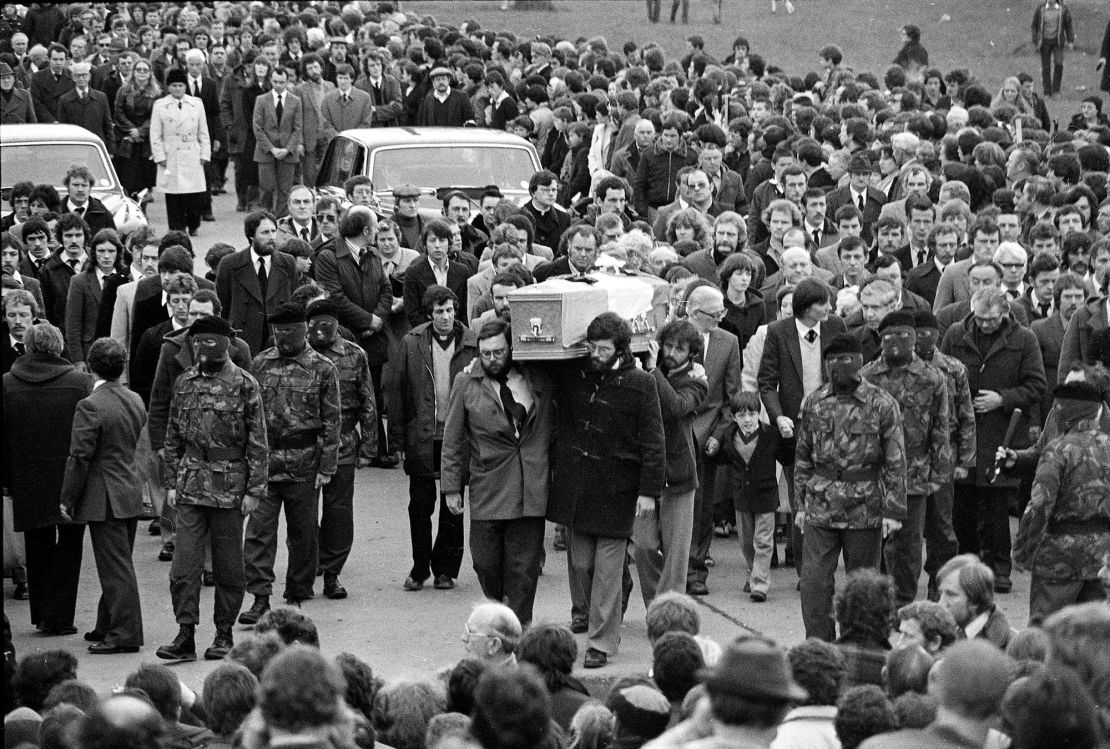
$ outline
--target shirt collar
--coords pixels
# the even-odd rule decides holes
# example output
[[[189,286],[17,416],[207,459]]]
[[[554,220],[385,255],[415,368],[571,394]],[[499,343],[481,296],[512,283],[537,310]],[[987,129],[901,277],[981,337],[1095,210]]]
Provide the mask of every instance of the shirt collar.
[[[811,328],[804,325],[796,316],[794,319],[796,326],[796,328],[800,336],[803,337],[811,330],[815,331],[820,338],[820,326],[819,324]]]
[[[93,388],[93,390],[95,390],[106,383],[106,381],[98,378],[94,383]]]
[[[268,255],[264,256],[257,253],[252,246],[250,250],[252,260],[252,264],[256,271],[260,259],[264,260],[267,270],[272,267],[272,263],[273,255]]]
[[[984,611],[969,622],[964,629],[965,634],[968,639],[975,639],[985,627],[988,621],[991,611]]]
[[[438,91],[433,91],[433,95],[436,99],[442,103],[446,101],[449,98],[451,91],[450,87],[445,93],[441,95]]]

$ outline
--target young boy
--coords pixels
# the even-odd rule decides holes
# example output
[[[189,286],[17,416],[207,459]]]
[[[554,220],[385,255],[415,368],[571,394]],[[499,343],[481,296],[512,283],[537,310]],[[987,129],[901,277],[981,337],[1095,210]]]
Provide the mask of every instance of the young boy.
[[[727,464],[733,469],[728,472],[730,488],[739,521],[739,533],[744,557],[749,569],[749,580],[745,587],[752,601],[759,603],[767,600],[768,581],[775,531],[775,513],[779,505],[779,487],[776,472],[776,461],[784,465],[793,464],[795,440],[782,438],[777,429],[760,422],[760,397],[753,391],[742,391],[731,400],[732,420],[721,424],[706,443],[706,453],[712,462]]]

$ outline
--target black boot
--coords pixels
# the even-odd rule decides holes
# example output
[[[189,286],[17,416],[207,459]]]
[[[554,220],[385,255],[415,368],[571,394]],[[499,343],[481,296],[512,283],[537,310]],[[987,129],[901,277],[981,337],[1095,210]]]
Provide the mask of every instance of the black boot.
[[[227,657],[234,644],[233,640],[232,625],[217,627],[217,633],[212,645],[205,652],[203,657],[207,660],[221,660]]]
[[[160,647],[156,652],[157,657],[168,660],[187,661],[196,661],[195,630],[195,625],[180,625],[179,633],[171,644]]]
[[[256,624],[263,614],[270,610],[269,597],[264,595],[256,595],[252,607],[247,611],[242,613],[238,619],[239,623],[245,625],[252,625]]]

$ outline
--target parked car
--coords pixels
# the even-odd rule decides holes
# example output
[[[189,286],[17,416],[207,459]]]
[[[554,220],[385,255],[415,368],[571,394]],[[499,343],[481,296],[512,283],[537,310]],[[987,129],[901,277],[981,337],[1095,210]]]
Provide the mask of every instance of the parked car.
[[[421,212],[430,215],[439,215],[441,211],[440,197],[447,191],[458,188],[476,200],[483,189],[490,185],[497,185],[507,199],[520,204],[528,197],[527,185],[531,176],[542,168],[535,147],[527,141],[510,133],[478,128],[396,127],[346,130],[333,138],[322,162],[316,186],[318,194],[337,197],[346,205],[343,183],[352,176],[362,174],[370,177],[382,214],[389,216],[393,211],[392,189],[403,184],[413,184],[421,190]]]
[[[111,213],[122,237],[148,224],[140,204],[146,196],[143,192],[136,196],[128,195],[121,184],[105,145],[98,136],[79,126],[64,124],[0,124],[0,196],[7,205],[12,185],[21,181],[29,181],[35,184],[52,184],[64,199],[67,193],[63,180],[70,166],[80,164],[87,166],[93,174],[92,196],[100,200]]]

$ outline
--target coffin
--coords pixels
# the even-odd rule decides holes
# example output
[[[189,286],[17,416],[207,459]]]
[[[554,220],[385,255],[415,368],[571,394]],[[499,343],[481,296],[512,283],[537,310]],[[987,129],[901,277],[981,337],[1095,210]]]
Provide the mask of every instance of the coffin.
[[[517,360],[562,360],[582,357],[588,354],[585,343],[587,326],[599,314],[612,310],[628,321],[633,329],[632,351],[645,351],[649,342],[666,321],[669,285],[655,276],[612,274],[600,271],[584,276],[551,278],[542,283],[517,289],[509,294],[508,301],[512,321],[513,357]]]

